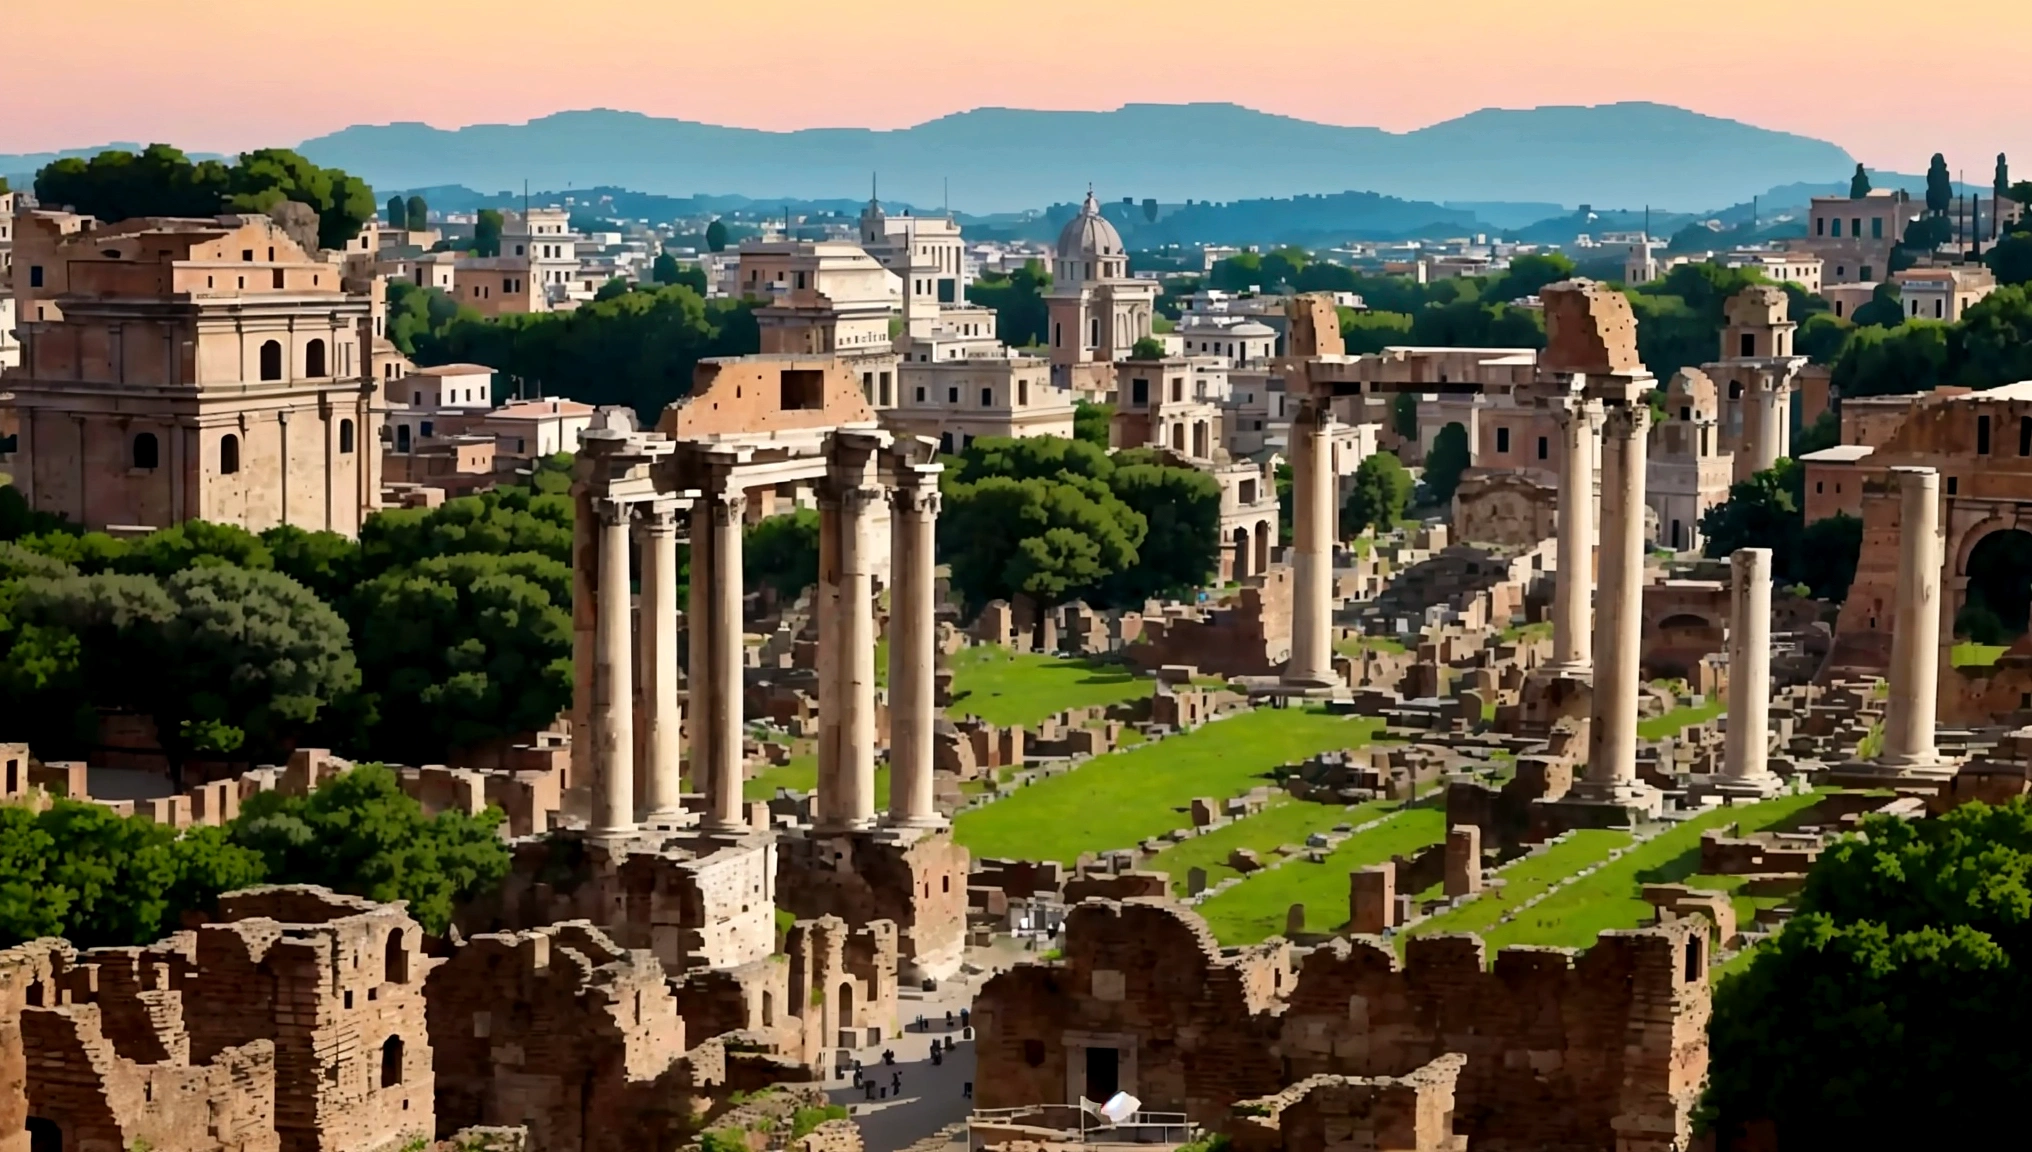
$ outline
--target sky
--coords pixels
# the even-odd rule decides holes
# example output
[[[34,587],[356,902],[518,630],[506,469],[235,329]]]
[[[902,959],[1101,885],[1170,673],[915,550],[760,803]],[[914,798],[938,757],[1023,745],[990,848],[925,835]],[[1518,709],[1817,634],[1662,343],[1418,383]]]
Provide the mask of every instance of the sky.
[[[1929,8],[1892,0],[1852,0],[1836,6],[1743,0],[1638,5],[1590,0],[1457,0],[1444,4],[1335,0],[1054,0],[843,3],[839,0],[590,0],[358,0],[308,7],[267,0],[22,0],[7,17],[10,114],[0,120],[0,155],[159,139],[196,152],[291,144],[354,124],[420,120],[440,127],[514,122],[591,106],[770,130],[842,126],[896,128],[979,106],[1102,110],[1133,102],[1226,101],[1324,123],[1410,130],[1483,108],[1649,100],[1835,142],[1872,167],[1918,173],[1934,151],[1980,181],[2000,151],[2019,154],[2032,176],[2032,74],[2014,56],[2032,37],[2032,2],[1980,0]],[[2010,44],[2011,58],[1957,62]]]

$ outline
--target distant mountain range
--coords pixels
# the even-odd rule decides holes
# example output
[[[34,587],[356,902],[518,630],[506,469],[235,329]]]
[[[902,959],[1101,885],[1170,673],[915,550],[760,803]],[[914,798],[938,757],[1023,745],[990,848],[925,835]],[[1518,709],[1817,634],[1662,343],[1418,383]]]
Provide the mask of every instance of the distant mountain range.
[[[899,130],[821,129],[776,133],[605,110],[563,112],[519,125],[477,125],[448,131],[417,123],[353,127],[300,144],[307,157],[359,174],[379,188],[461,185],[485,191],[610,185],[673,196],[729,193],[816,200],[857,194],[878,173],[886,197],[941,204],[949,181],[951,204],[979,214],[1077,200],[1090,181],[1104,199],[1228,200],[1361,191],[1436,203],[1505,201],[1694,211],[1744,200],[1771,186],[1842,179],[1855,161],[1837,145],[1652,103],[1482,111],[1407,133],[1325,125],[1226,104],[1129,105],[1106,113],[983,108]]]

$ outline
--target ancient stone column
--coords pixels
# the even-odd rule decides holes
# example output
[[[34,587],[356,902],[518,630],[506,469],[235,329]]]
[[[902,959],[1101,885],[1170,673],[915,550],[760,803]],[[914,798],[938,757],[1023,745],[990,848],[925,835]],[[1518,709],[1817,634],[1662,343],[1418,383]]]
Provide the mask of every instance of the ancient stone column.
[[[647,705],[645,787],[644,807],[649,822],[670,824],[682,816],[681,718],[677,694],[677,514],[674,502],[660,501],[643,509],[639,523],[642,540],[640,619],[642,696]]]
[[[1572,397],[1555,410],[1564,435],[1558,487],[1557,566],[1553,619],[1553,667],[1569,674],[1586,674],[1592,667],[1591,627],[1594,602],[1595,492],[1595,465],[1601,421],[1600,403]]]
[[[574,509],[572,553],[572,642],[574,685],[570,715],[572,738],[570,752],[572,780],[589,781],[593,771],[595,739],[592,732],[592,689],[594,674],[594,639],[596,627],[595,573],[598,565],[597,515],[593,495],[582,487],[573,493]]]
[[[1940,478],[1935,468],[1897,467],[1890,470],[1900,495],[1898,582],[1882,761],[1892,767],[1922,767],[1936,763],[1935,736],[1939,669],[1942,551],[1940,535]]]
[[[1643,586],[1646,440],[1650,423],[1650,408],[1640,403],[1618,405],[1605,415],[1602,460],[1602,528],[1599,590],[1597,594],[1587,784],[1618,789],[1635,784]]]
[[[1771,642],[1772,550],[1765,548],[1741,548],[1731,555],[1731,615],[1729,641],[1729,689],[1723,774],[1731,780],[1758,783],[1775,779],[1768,768],[1768,721],[1771,681]]]
[[[875,743],[873,582],[874,557],[870,542],[870,511],[883,492],[857,475],[829,478],[821,493],[821,600],[829,610],[821,617],[820,647],[832,657],[820,665],[820,751],[819,824],[830,829],[866,828],[874,823],[874,747]]]
[[[1291,656],[1282,678],[1286,684],[1304,687],[1325,687],[1337,683],[1332,663],[1333,555],[1337,523],[1331,450],[1333,418],[1323,401],[1306,400],[1293,419],[1290,432],[1293,470],[1294,532],[1292,555],[1294,595]]]
[[[1784,380],[1772,372],[1758,372],[1745,399],[1745,442],[1749,458],[1744,472],[1745,476],[1772,468],[1783,453],[1785,425],[1787,417]]]
[[[942,823],[935,806],[933,732],[935,721],[935,531],[940,499],[937,483],[941,465],[903,465],[892,503],[892,589],[889,641],[890,738],[890,821],[904,826],[929,826]]]
[[[634,829],[633,663],[629,567],[630,509],[626,503],[603,499],[597,503],[598,563],[592,699],[594,747],[592,831],[597,835],[624,835]]]
[[[706,796],[706,826],[726,830],[745,827],[742,797],[743,775],[743,710],[742,534],[745,508],[745,494],[738,490],[709,493],[693,506],[692,610],[689,616],[692,649],[693,747],[694,779]]]

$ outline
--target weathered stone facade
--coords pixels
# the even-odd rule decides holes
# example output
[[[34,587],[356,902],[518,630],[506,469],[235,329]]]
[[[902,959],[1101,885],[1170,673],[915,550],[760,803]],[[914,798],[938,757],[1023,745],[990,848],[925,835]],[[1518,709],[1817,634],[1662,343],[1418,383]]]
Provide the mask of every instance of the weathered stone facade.
[[[1606,934],[1586,953],[1534,948],[1507,949],[1489,970],[1480,940],[1465,935],[1410,939],[1401,965],[1387,944],[1364,938],[1335,940],[1307,954],[1295,972],[1283,941],[1223,953],[1197,915],[1163,901],[1087,902],[1067,917],[1063,961],[1019,967],[993,978],[977,1000],[978,1092],[982,1108],[1072,1101],[1111,1085],[1138,1096],[1149,1110],[1182,1110],[1203,1122],[1218,1122],[1238,1102],[1278,1092],[1308,1076],[1403,1076],[1452,1051],[1466,1056],[1454,1102],[1454,1130],[1478,1150],[1614,1149],[1655,1152],[1684,1148],[1691,1134],[1691,1113],[1706,1071],[1708,933],[1699,920]]]

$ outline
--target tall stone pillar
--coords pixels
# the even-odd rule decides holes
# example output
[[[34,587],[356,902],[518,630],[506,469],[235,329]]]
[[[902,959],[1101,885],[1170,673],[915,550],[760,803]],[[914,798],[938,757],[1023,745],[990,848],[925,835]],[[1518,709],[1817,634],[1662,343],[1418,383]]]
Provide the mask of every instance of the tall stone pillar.
[[[872,506],[883,497],[883,489],[867,483],[862,464],[839,470],[827,479],[821,490],[820,599],[824,609],[820,624],[820,648],[831,656],[820,664],[820,768],[818,801],[820,826],[833,830],[870,827],[874,821],[875,679],[873,601],[874,557],[869,538]]]
[[[1774,372],[1758,372],[1745,398],[1745,445],[1749,460],[1739,469],[1743,477],[1772,468],[1784,452],[1789,411],[1785,380]]]
[[[1293,466],[1294,542],[1291,550],[1294,582],[1292,645],[1290,658],[1282,678],[1285,684],[1300,687],[1328,687],[1338,683],[1332,664],[1333,554],[1336,532],[1335,483],[1331,452],[1333,421],[1331,411],[1322,400],[1304,400],[1291,425],[1290,438]]]
[[[1882,758],[1884,766],[1899,769],[1923,769],[1939,763],[1935,748],[1941,624],[1941,580],[1943,552],[1940,530],[1940,476],[1934,468],[1896,467],[1890,470],[1901,496],[1895,625]]]
[[[942,464],[902,465],[892,504],[892,589],[889,643],[890,737],[890,822],[905,826],[933,826],[943,823],[935,806],[933,728],[936,721],[935,690],[935,531],[940,502],[938,482]]]
[[[633,695],[629,549],[630,539],[630,507],[620,501],[602,500],[598,502],[598,569],[592,693],[594,757],[592,832],[597,835],[624,835],[634,830]]]
[[[1591,625],[1594,606],[1595,574],[1594,568],[1596,479],[1595,470],[1603,412],[1598,402],[1572,396],[1555,411],[1564,436],[1558,486],[1557,561],[1558,569],[1554,600],[1552,669],[1569,675],[1587,673],[1592,665]]]
[[[580,489],[573,493],[574,509],[572,553],[572,645],[574,684],[570,716],[572,739],[570,751],[571,778],[576,789],[592,780],[595,739],[592,728],[592,690],[594,674],[594,640],[596,628],[595,575],[598,565],[598,522],[594,499],[582,480]]]
[[[742,535],[745,507],[744,492],[724,489],[707,493],[694,504],[691,571],[692,607],[689,617],[692,674],[694,779],[706,796],[706,826],[720,830],[744,829],[742,744],[744,716],[742,593]]]
[[[1771,644],[1772,550],[1765,548],[1741,548],[1731,555],[1731,613],[1729,643],[1729,684],[1723,776],[1738,785],[1775,786],[1777,779],[1768,768],[1768,723],[1771,689]]]
[[[1616,405],[1605,416],[1602,461],[1603,528],[1601,534],[1600,586],[1597,601],[1593,682],[1586,781],[1589,793],[1620,801],[1627,793],[1652,792],[1636,780],[1636,756],[1643,583],[1646,444],[1651,412],[1642,402]]]
[[[641,594],[639,620],[642,687],[641,697],[647,706],[645,794],[643,804],[648,822],[666,827],[683,821],[685,814],[682,802],[681,717],[677,694],[677,511],[673,501],[661,500],[643,509],[639,523],[641,538]]]

